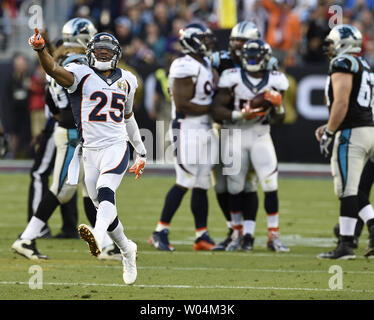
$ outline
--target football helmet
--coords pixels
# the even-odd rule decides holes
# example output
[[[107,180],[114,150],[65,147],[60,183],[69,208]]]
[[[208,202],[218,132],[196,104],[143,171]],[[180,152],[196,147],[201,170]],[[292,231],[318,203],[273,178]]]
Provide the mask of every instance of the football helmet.
[[[63,45],[66,47],[81,47],[86,48],[87,44],[92,37],[98,32],[92,22],[87,19],[83,18],[73,18],[64,24],[62,31]]]
[[[194,24],[190,24],[179,30],[179,41],[183,49],[183,53],[194,53],[201,54],[209,57],[212,53],[215,39],[211,30],[203,25],[196,23],[192,23]]]
[[[117,39],[112,35],[106,32],[102,32],[97,34],[91,39],[87,45],[86,54],[89,66],[97,69],[101,71],[107,71],[105,70],[115,69],[120,59],[122,54],[122,50],[120,45]],[[104,57],[96,57],[94,51],[98,49],[105,49],[109,51],[113,54],[110,58]]]
[[[86,55],[82,54],[69,53],[62,59],[60,63],[62,66],[66,66],[68,64],[73,62],[78,63],[86,64],[87,66],[87,59]]]
[[[332,29],[325,39],[323,46],[324,53],[331,57],[346,53],[357,53],[361,52],[362,39],[362,35],[360,31],[356,27],[345,24],[341,24],[343,25],[338,25],[333,28]]]
[[[251,40],[255,40],[260,39],[261,36],[259,31],[257,27],[253,22],[243,21],[237,24],[232,28],[229,40],[229,52],[235,54],[239,59],[240,55],[242,46],[243,45],[245,41]],[[241,44],[239,43],[242,42]]]
[[[241,65],[246,71],[250,72],[254,72],[266,70],[268,66],[268,63],[272,54],[271,46],[262,40],[258,39],[256,40],[250,40],[245,43],[242,48],[240,56]]]

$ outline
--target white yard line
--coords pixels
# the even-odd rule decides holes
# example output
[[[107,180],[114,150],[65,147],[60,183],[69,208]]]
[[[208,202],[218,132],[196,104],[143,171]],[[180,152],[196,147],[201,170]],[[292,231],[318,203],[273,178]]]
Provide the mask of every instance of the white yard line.
[[[131,287],[146,288],[160,288],[187,289],[234,289],[241,290],[245,289],[256,290],[269,290],[292,291],[309,291],[332,292],[340,292],[363,293],[374,293],[374,290],[354,289],[345,289],[335,290],[324,288],[306,288],[284,287],[267,287],[245,286],[220,286],[222,285],[211,286],[177,285],[153,284],[146,284],[142,285],[138,284],[139,285],[132,285]],[[103,283],[88,283],[66,282],[43,282],[43,285],[68,286],[91,286],[114,287],[130,287],[128,286],[123,284]],[[0,285],[29,285],[29,282],[7,281],[1,281]]]
[[[162,270],[171,271],[169,270],[178,271],[221,271],[225,272],[229,271],[250,272],[280,273],[321,273],[326,274],[328,270],[302,270],[280,269],[262,269],[240,268],[214,267],[180,267],[158,266],[137,266],[137,269],[142,270]],[[86,266],[90,268],[109,269],[122,269],[122,266],[118,261],[119,265],[92,265]],[[71,268],[76,269],[78,265],[56,264],[46,264],[45,267],[60,268]],[[344,271],[344,273],[351,274],[365,274],[369,275],[374,274],[374,271]]]

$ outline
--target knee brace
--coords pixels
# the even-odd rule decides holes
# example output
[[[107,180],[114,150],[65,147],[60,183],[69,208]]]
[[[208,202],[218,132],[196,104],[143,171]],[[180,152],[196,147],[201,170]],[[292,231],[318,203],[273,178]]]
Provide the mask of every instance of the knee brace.
[[[110,188],[106,187],[103,187],[98,189],[98,202],[100,203],[103,201],[107,201],[115,205],[115,193]]]

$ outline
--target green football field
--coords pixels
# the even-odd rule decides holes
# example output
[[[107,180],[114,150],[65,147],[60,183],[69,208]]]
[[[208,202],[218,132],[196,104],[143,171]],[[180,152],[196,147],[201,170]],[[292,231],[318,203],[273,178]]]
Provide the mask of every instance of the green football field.
[[[29,178],[28,174],[0,174],[0,181],[0,299],[77,300],[83,299],[118,300],[236,300],[263,299],[271,300],[354,299],[374,299],[374,260],[364,258],[361,253],[367,244],[368,233],[366,227],[360,241],[360,246],[356,251],[357,259],[353,261],[322,261],[315,258],[318,253],[332,249],[335,245],[332,229],[338,219],[338,202],[334,196],[331,179],[282,178],[279,182],[281,239],[291,248],[291,253],[276,253],[266,250],[266,216],[263,209],[263,197],[260,193],[260,208],[257,218],[255,248],[253,252],[195,252],[192,248],[194,237],[193,219],[189,208],[190,192],[185,198],[172,223],[170,239],[177,251],[173,252],[158,251],[146,242],[159,219],[165,195],[174,182],[174,176],[144,176],[137,181],[127,175],[117,193],[118,212],[128,237],[138,243],[138,277],[135,285],[127,286],[123,283],[121,262],[101,261],[89,255],[87,244],[82,240],[66,240],[42,239],[37,241],[38,250],[51,258],[46,261],[30,261],[10,251],[11,245],[26,226],[27,197]],[[209,232],[218,243],[226,236],[225,222],[216,201],[214,192],[209,190]],[[49,222],[53,234],[58,233],[61,225],[59,208]],[[41,271],[42,289],[33,289],[31,285],[35,268]],[[79,194],[79,223],[87,223]]]

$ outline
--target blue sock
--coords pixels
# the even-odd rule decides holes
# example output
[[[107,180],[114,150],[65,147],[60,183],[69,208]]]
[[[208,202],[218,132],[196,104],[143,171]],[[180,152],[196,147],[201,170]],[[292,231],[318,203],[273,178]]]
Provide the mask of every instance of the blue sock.
[[[169,224],[178,208],[179,208],[181,202],[187,190],[176,185],[174,185],[169,191],[165,199],[164,205],[161,216],[160,221],[164,223]]]
[[[208,205],[207,192],[207,190],[202,189],[198,188],[194,188],[193,190],[192,188],[191,205],[191,209],[194,216],[195,223],[195,227],[196,229],[205,228],[207,227]]]

